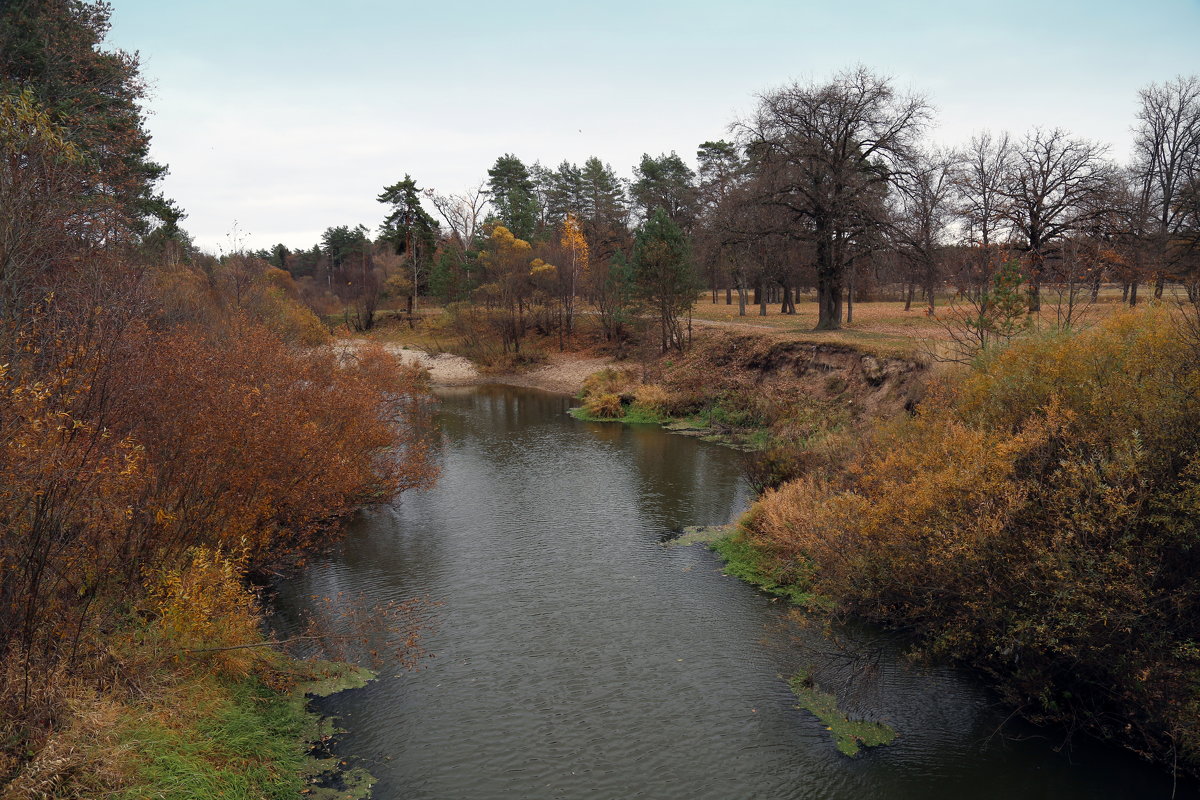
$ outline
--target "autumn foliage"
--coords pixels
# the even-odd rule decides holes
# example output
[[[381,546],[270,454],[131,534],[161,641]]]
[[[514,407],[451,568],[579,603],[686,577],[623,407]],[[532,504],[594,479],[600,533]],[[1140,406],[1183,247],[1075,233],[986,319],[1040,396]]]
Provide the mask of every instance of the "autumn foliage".
[[[1117,738],[1138,751],[1200,764],[1200,525],[1200,354],[1171,314],[1161,310],[1120,315],[1081,333],[1023,340],[996,355],[959,383],[936,390],[912,417],[880,431],[844,472],[800,478],[764,495],[745,522],[745,536],[770,554],[780,572],[804,576],[845,610],[910,630],[928,651],[974,662],[994,675],[1000,687],[1027,717],[1059,721]]]

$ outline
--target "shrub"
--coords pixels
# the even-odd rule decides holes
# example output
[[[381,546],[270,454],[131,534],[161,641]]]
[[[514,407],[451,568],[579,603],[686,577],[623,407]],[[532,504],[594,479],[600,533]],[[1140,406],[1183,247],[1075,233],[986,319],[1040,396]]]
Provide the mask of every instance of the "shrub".
[[[650,384],[638,385],[634,391],[635,404],[655,413],[664,414],[671,403],[670,393],[659,384]]]
[[[618,395],[608,393],[589,397],[584,404],[584,410],[589,416],[600,419],[615,419],[624,416],[625,410]]]

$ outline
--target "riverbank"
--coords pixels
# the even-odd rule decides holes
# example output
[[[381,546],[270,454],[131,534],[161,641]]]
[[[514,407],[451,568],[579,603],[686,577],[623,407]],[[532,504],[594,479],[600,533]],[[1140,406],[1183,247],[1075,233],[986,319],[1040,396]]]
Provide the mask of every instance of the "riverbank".
[[[1115,743],[1179,772],[1200,772],[1200,694],[1197,690],[1200,589],[1195,551],[1199,477],[1196,431],[1200,413],[1200,348],[1176,318],[1159,309],[1118,314],[1084,331],[1029,336],[938,387],[909,415],[847,442],[838,460],[811,459],[805,441],[789,444],[784,455],[806,466],[764,493],[740,524],[740,532],[724,543],[773,585],[823,596],[837,612],[907,632],[917,653],[971,665],[1018,715],[1057,729],[1064,738],[1081,731]]]
[[[192,800],[209,797],[355,799],[368,796],[372,777],[331,757],[327,744],[336,733],[332,721],[309,709],[309,698],[364,686],[372,674],[347,664],[295,660],[276,650],[264,639],[248,644],[254,656],[239,656],[239,664],[253,664],[249,670],[166,646],[159,630],[134,626],[111,638],[109,658],[114,682],[104,690],[80,684],[67,687],[66,711],[53,731],[0,793],[4,800],[43,800],[47,798],[112,798],[116,800]]]
[[[686,354],[671,353],[635,366],[615,364],[587,378],[579,394],[582,405],[571,413],[581,420],[661,424],[665,429],[755,453],[749,462],[751,482],[758,488],[776,486],[803,473],[839,467],[864,433],[883,420],[904,415],[919,403],[931,374],[928,363],[913,357],[886,357],[840,344],[817,345],[746,332],[702,331]]]
[[[446,352],[432,353],[410,345],[391,343],[382,343],[384,349],[409,364],[417,364],[427,369],[432,386],[454,387],[496,384],[542,389],[546,391],[574,395],[582,388],[588,376],[613,364],[613,359],[570,352],[545,354],[545,362],[519,372],[490,372],[482,369],[466,357]],[[368,340],[344,339],[334,345],[343,352],[352,352]]]

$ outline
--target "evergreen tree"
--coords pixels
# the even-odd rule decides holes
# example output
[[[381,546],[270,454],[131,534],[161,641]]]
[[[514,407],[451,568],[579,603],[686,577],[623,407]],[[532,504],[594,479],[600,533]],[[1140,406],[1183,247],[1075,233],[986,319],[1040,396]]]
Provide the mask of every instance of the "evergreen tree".
[[[557,225],[564,221],[569,214],[580,215],[582,203],[583,187],[582,173],[579,167],[564,160],[555,172],[550,174],[550,183],[547,194],[547,224]]]
[[[498,158],[494,166],[488,170],[489,197],[498,217],[517,239],[528,240],[532,238],[537,229],[538,209],[534,183],[528,169],[515,155],[506,154]]]
[[[182,212],[155,190],[167,168],[149,159],[150,136],[144,128],[141,104],[145,94],[145,83],[138,74],[138,56],[118,50],[101,50],[101,44],[110,27],[111,6],[107,3],[78,0],[8,0],[0,3],[0,95],[15,95],[28,90],[68,133],[70,143],[85,155],[89,171],[82,189],[89,197],[94,222],[80,229],[108,242],[115,236],[144,234],[156,226],[166,226],[173,236]]]
[[[654,158],[645,153],[634,171],[635,179],[631,187],[631,194],[647,220],[651,218],[655,209],[663,209],[671,220],[682,229],[689,229],[694,221],[696,212],[696,202],[695,173],[673,152]]]
[[[385,188],[377,198],[378,202],[390,205],[391,211],[381,225],[381,238],[391,243],[396,253],[406,258],[410,271],[412,297],[416,298],[420,288],[422,270],[431,259],[435,248],[438,223],[424,209],[421,203],[421,192],[410,175],[406,174],[403,180]]]
[[[665,210],[660,207],[656,209],[639,230],[636,236],[633,261],[633,282],[638,299],[655,312],[660,322],[662,352],[674,348],[682,351],[687,344],[680,326],[680,317],[691,309],[701,287],[692,266],[689,244],[679,226],[672,221]]]
[[[616,242],[626,236],[625,226],[627,213],[624,187],[611,166],[603,163],[597,157],[590,157],[584,164],[580,172],[581,189],[579,215],[583,223],[585,233],[595,250],[601,253],[607,249],[604,245],[608,242]]]

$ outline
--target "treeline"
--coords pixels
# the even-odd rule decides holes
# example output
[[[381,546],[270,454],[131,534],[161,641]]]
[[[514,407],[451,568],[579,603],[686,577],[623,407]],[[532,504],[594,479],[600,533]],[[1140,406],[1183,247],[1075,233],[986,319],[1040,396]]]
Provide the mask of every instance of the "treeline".
[[[637,234],[658,213],[683,236],[685,272],[731,301],[735,290],[743,315],[751,295],[763,314],[769,298],[792,314],[798,292],[815,289],[820,306],[818,328],[830,329],[852,320],[854,300],[903,299],[909,309],[920,295],[931,311],[946,290],[986,315],[988,294],[1004,264],[1016,264],[1029,311],[1039,312],[1046,288],[1056,309],[1065,306],[1068,327],[1078,307],[1097,300],[1103,283],[1118,283],[1125,302],[1137,304],[1140,284],[1149,282],[1157,299],[1172,282],[1194,297],[1200,274],[1200,77],[1180,77],[1142,89],[1134,125],[1136,147],[1128,163],[1118,163],[1106,146],[1057,128],[1036,128],[1022,135],[982,132],[957,149],[938,149],[927,141],[934,110],[925,98],[898,93],[890,80],[858,67],[823,83],[789,85],[762,95],[754,113],[730,126],[735,138],[700,144],[694,170],[678,154],[644,155],[627,181],[597,157],[552,168],[503,154],[479,184],[462,193],[421,192],[409,175],[379,196],[392,210],[376,239],[362,226],[330,228],[312,250],[291,253],[281,244],[259,256],[292,273],[316,308],[352,306],[355,326],[368,327],[380,298],[431,294],[444,302],[490,303],[496,279],[482,255],[497,224],[532,246],[530,256],[555,267],[561,304],[572,304],[578,292],[607,308],[637,290],[652,309],[662,298],[627,273]],[[581,234],[591,256],[586,268],[571,264],[560,246],[568,227]],[[523,299],[537,305],[538,289],[531,283]],[[427,199],[442,222],[421,206]],[[569,329],[571,313],[557,315]]]
[[[421,434],[423,377],[380,352],[366,351],[351,359],[306,344],[326,342],[326,330],[302,302],[291,276],[242,253],[219,259],[197,253],[177,224],[184,215],[156,189],[166,168],[151,161],[141,107],[143,85],[135,56],[101,46],[108,27],[108,5],[74,0],[17,0],[0,10],[0,784],[24,768],[29,796],[49,796],[58,779],[53,752],[46,764],[29,766],[49,734],[72,727],[72,709],[96,692],[145,691],[148,671],[226,636],[258,636],[240,578],[295,560],[332,538],[331,522],[360,504],[427,481],[432,475]],[[213,625],[193,597],[240,597],[236,606],[212,610],[240,623]],[[207,637],[180,639],[178,618],[166,626],[167,612],[190,616]],[[67,757],[59,767],[87,770]]]

